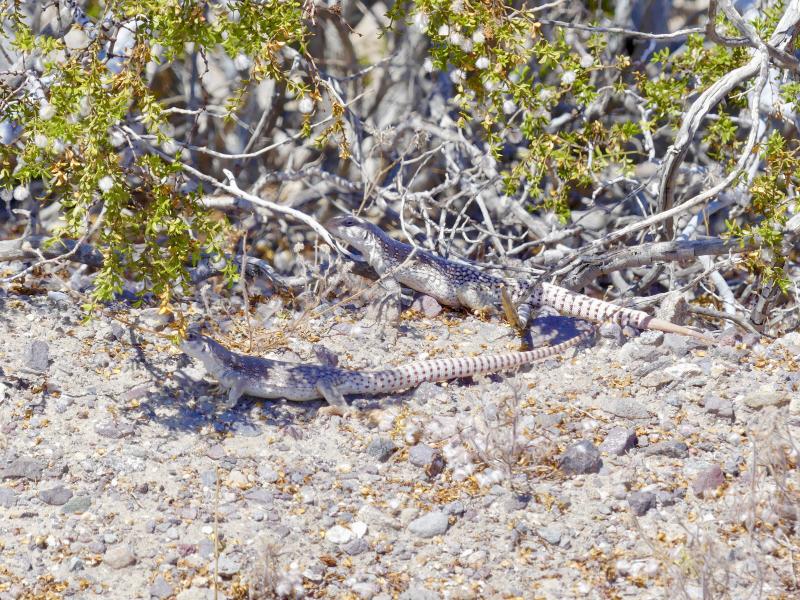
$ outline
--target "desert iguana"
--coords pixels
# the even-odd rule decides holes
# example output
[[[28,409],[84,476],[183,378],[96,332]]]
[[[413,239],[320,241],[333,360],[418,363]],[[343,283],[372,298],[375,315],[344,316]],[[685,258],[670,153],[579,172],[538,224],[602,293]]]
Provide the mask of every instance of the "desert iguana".
[[[530,350],[457,358],[429,359],[395,367],[371,371],[353,371],[330,366],[292,363],[239,354],[229,350],[210,338],[191,331],[179,347],[186,354],[202,362],[206,370],[228,393],[227,407],[233,407],[242,395],[264,398],[283,398],[295,401],[305,401],[323,398],[333,407],[347,408],[344,396],[350,394],[374,395],[411,388],[423,382],[434,382],[513,369],[544,358],[555,356],[589,338],[594,333],[591,328],[560,344]]]
[[[546,305],[565,315],[599,322],[611,320],[623,326],[631,325],[640,329],[648,329],[690,336],[711,344],[711,338],[691,329],[651,316],[644,312],[623,307],[583,295],[549,283],[541,283],[532,287],[515,280],[507,280],[489,275],[470,265],[452,262],[405,243],[395,240],[374,224],[354,216],[341,216],[331,219],[325,226],[336,237],[357,249],[383,280],[382,284],[394,298],[399,299],[400,284],[432,297],[442,304],[455,308],[465,308],[475,311],[493,311],[502,304],[503,289],[507,290],[514,302],[524,299],[519,309],[519,320],[524,326],[530,317],[530,305],[537,306]]]

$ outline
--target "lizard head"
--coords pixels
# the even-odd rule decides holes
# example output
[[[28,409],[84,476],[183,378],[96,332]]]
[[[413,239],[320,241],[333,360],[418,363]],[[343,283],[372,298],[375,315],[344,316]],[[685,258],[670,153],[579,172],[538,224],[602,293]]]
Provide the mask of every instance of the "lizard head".
[[[224,357],[225,349],[213,340],[195,331],[188,331],[185,339],[180,342],[179,346],[182,351],[189,356],[202,362],[208,371],[214,374],[220,367],[224,367]]]
[[[363,255],[368,255],[370,250],[378,243],[384,234],[377,226],[367,221],[353,216],[345,215],[332,218],[326,223],[326,227],[332,235],[353,247]]]

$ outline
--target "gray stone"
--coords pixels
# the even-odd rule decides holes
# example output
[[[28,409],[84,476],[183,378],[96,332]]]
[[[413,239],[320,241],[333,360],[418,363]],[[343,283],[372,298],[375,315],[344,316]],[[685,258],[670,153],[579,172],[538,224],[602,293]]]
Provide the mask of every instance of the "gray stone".
[[[655,507],[656,503],[656,495],[650,492],[644,492],[639,491],[630,493],[627,500],[633,513],[637,516],[642,516],[647,513],[650,509]]]
[[[522,510],[526,508],[531,499],[531,496],[527,494],[515,494],[507,499],[505,503],[505,507],[506,511],[511,512],[518,510]]]
[[[425,444],[418,444],[409,449],[408,459],[410,463],[418,467],[425,469],[426,473],[429,477],[434,477],[440,474],[445,469],[445,462],[441,452]]]
[[[274,501],[274,495],[272,491],[262,488],[253,488],[245,494],[245,498],[249,501],[257,503],[266,506],[271,506]]]
[[[0,487],[0,507],[7,508],[11,508],[16,505],[17,499],[17,494],[12,490],[4,487]]]
[[[614,427],[608,433],[599,448],[602,451],[613,455],[620,456],[624,454],[629,450],[635,447],[637,443],[637,436],[634,430],[623,427]]]
[[[700,472],[692,484],[692,489],[695,495],[699,497],[703,496],[705,492],[715,490],[725,482],[724,474],[719,465],[712,465],[712,466]]]
[[[0,471],[0,479],[12,478],[10,479],[22,478],[32,480],[38,480],[42,477],[43,465],[40,461],[35,459],[26,457],[20,457],[15,460],[7,467]]]
[[[441,305],[433,297],[425,295],[421,295],[414,299],[411,305],[411,309],[424,314],[427,318],[432,318],[441,313],[442,309]]]
[[[601,404],[600,407],[602,410],[618,417],[635,420],[649,419],[651,415],[650,411],[644,406],[638,402],[627,398],[612,398]]]
[[[347,543],[342,545],[342,549],[349,555],[353,556],[361,554],[366,551],[369,550],[369,546],[367,542],[364,538],[356,538]]]
[[[778,390],[766,386],[756,390],[746,393],[743,399],[743,403],[752,409],[757,410],[770,406],[782,406],[789,403],[790,399],[789,395],[786,391]]]
[[[136,564],[137,559],[132,549],[128,545],[122,544],[108,549],[105,553],[103,558],[103,562],[113,569],[122,569]]]
[[[668,441],[660,442],[653,444],[646,448],[644,452],[646,456],[664,456],[672,458],[685,458],[689,456],[688,445],[680,441],[670,440]]]
[[[172,586],[162,577],[158,576],[150,587],[149,592],[151,597],[155,597],[159,600],[163,600],[173,595],[174,591]]]
[[[75,572],[79,571],[84,570],[85,566],[81,559],[77,557],[73,556],[68,562],[68,568],[69,572]]]
[[[734,420],[734,409],[733,404],[730,400],[724,399],[714,395],[710,395],[705,398],[704,407],[706,412],[713,414],[726,419]]]
[[[45,503],[50,505],[59,506],[63,505],[72,498],[74,492],[62,485],[57,485],[55,487],[39,491],[39,498]]]
[[[103,437],[114,439],[121,439],[129,436],[133,434],[134,430],[133,426],[126,422],[115,419],[96,424],[94,429],[97,434]]]
[[[419,537],[424,538],[429,538],[446,533],[449,527],[449,520],[448,515],[443,512],[437,511],[432,511],[410,522],[408,528],[410,532]]]
[[[550,544],[556,546],[560,543],[562,535],[562,528],[558,525],[552,525],[540,528],[537,532],[540,537]]]
[[[602,467],[602,461],[600,457],[600,453],[596,446],[588,441],[584,440],[569,446],[559,460],[559,468],[566,473],[571,474],[580,474],[595,473],[599,472]]]
[[[372,440],[367,449],[367,453],[371,456],[375,458],[380,462],[386,462],[397,449],[396,445],[390,438],[377,437]]]
[[[444,512],[449,515],[462,516],[466,512],[466,508],[463,502],[458,500],[446,504],[443,508]]]
[[[240,571],[241,565],[240,560],[234,556],[222,554],[219,558],[218,565],[218,571],[221,576],[227,578],[231,577]]]
[[[438,593],[425,588],[423,584],[419,582],[412,582],[406,590],[398,596],[398,600],[439,600],[442,598]]]
[[[91,506],[91,499],[86,496],[74,496],[62,506],[61,511],[66,514],[80,514],[88,510]]]
[[[140,312],[136,320],[139,325],[159,331],[172,321],[174,320],[174,315],[170,312],[163,312],[158,308],[148,308],[140,311]]]
[[[43,372],[47,371],[49,364],[49,347],[46,341],[40,340],[33,340],[26,348],[23,358],[24,365],[32,370],[39,372]]]
[[[663,507],[667,507],[675,505],[678,499],[673,493],[665,490],[661,490],[656,492],[656,499],[657,503]]]

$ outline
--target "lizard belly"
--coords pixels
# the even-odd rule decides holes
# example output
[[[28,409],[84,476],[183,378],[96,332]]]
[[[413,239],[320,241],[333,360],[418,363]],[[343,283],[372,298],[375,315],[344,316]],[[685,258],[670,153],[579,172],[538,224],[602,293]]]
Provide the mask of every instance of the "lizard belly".
[[[244,392],[245,395],[270,399],[286,399],[292,401],[307,401],[322,397],[315,387],[302,385],[298,386],[286,385],[275,385],[259,381],[250,381],[245,385]]]

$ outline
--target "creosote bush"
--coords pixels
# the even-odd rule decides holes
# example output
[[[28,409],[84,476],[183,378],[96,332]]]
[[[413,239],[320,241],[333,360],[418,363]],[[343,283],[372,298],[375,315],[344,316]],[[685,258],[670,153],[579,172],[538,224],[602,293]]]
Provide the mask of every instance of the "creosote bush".
[[[356,76],[370,84],[371,66],[348,78],[330,75],[337,62],[331,56],[315,56],[308,43],[332,29],[342,36],[354,36],[341,5],[281,0],[230,0],[215,2],[176,0],[59,1],[37,8],[27,2],[4,0],[0,8],[5,55],[0,91],[4,139],[0,149],[0,187],[17,202],[31,196],[41,207],[58,203],[62,220],[53,237],[86,238],[102,251],[105,263],[95,278],[94,297],[105,302],[121,291],[127,279],[165,301],[188,284],[187,266],[204,254],[221,257],[230,250],[225,219],[202,202],[226,167],[250,180],[254,161],[291,174],[304,165],[256,151],[250,142],[239,155],[224,146],[232,130],[263,136],[266,148],[287,139],[313,139],[324,173],[340,175],[356,186],[392,188],[390,165],[375,182],[358,181],[365,171],[363,155],[352,147],[372,131],[348,87]],[[411,30],[419,32],[428,50],[422,68],[448,98],[447,110],[468,141],[485,150],[481,177],[498,179],[507,202],[523,202],[527,211],[551,211],[567,222],[572,210],[600,201],[629,201],[640,216],[657,206],[652,188],[658,181],[637,179],[637,166],[662,160],[694,99],[751,59],[755,50],[747,43],[718,43],[701,33],[626,47],[624,33],[576,30],[549,21],[563,8],[590,24],[612,15],[593,5],[550,8],[491,1],[419,0],[372,6],[387,15],[382,39]],[[786,289],[782,230],[795,197],[800,160],[789,116],[795,114],[799,86],[782,62],[770,65],[768,88],[773,104],[758,123],[747,122],[753,79],[742,80],[710,108],[692,141],[691,161],[717,178],[735,170],[750,128],[760,127],[749,164],[732,183],[743,199],[727,209],[715,232],[757,247],[744,261],[749,270]],[[774,1],[752,20],[753,33],[768,40],[789,4]],[[211,101],[208,80],[218,70],[233,78],[220,105]],[[716,14],[716,32],[731,38],[739,35],[735,21]],[[257,96],[266,84],[272,87],[268,103]],[[229,264],[224,273],[233,280],[237,271]],[[197,170],[213,180],[198,180]]]

